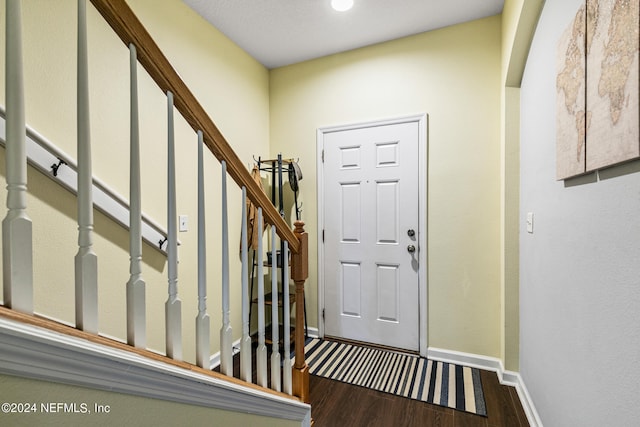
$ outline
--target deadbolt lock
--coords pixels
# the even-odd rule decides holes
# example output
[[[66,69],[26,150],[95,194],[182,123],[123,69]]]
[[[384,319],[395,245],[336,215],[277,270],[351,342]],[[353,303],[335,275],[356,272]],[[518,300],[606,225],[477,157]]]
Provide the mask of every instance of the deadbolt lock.
[[[407,232],[408,236],[410,237],[414,237],[415,235],[415,231],[413,229],[409,229]]]

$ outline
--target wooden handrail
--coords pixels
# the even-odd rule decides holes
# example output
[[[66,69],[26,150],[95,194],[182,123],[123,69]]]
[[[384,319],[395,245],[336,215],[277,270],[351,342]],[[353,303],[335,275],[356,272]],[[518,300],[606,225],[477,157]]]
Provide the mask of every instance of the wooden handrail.
[[[296,254],[300,249],[300,242],[266,195],[252,179],[250,174],[212,120],[164,55],[150,35],[124,0],[89,0],[128,48],[130,44],[135,45],[140,63],[164,93],[169,91],[173,94],[175,107],[195,131],[202,130],[204,137],[204,143],[219,161],[226,161],[228,173],[240,188],[244,186],[247,190],[247,197],[257,206],[262,207],[266,222],[276,226],[278,235],[289,243],[290,250]]]
[[[266,222],[275,226],[280,238],[287,241],[292,254],[291,276],[296,286],[296,360],[292,373],[293,393],[304,402],[309,402],[309,370],[304,358],[304,285],[308,275],[308,236],[301,221],[295,222],[295,232],[287,225],[266,195],[255,182],[236,154],[212,120],[178,74],[144,27],[124,0],[89,0],[128,48],[132,43],[136,48],[138,61],[164,93],[170,92],[173,96],[174,106],[194,130],[203,132],[203,142],[220,162],[225,161],[227,172],[239,187],[245,187],[247,196],[256,206],[261,207]]]

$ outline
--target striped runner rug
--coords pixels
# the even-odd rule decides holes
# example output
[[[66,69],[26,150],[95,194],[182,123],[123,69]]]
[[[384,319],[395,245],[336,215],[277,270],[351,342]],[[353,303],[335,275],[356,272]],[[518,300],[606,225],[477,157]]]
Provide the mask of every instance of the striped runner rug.
[[[310,339],[305,346],[306,360],[311,374],[322,377],[401,396],[479,415],[486,416],[486,409],[479,369],[430,360],[414,355],[320,339]]]

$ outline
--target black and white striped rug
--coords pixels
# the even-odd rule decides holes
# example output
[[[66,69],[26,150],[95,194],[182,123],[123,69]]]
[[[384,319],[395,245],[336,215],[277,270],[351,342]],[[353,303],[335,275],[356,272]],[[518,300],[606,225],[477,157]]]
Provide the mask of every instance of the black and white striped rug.
[[[414,355],[319,339],[311,339],[305,346],[306,360],[311,374],[409,398],[476,414],[486,416],[486,408],[480,376],[478,369],[430,360]]]

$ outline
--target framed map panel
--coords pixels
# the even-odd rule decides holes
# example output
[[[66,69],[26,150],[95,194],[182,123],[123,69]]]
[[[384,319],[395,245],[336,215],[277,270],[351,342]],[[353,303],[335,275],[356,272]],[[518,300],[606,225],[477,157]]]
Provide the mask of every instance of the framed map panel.
[[[587,0],[587,92],[586,96],[588,116],[586,135],[587,153],[586,164],[587,172],[639,157],[640,153],[640,97],[639,60],[640,38],[640,0]]]
[[[557,91],[557,118],[556,171],[557,179],[561,180],[610,166],[640,157],[640,0],[585,0],[558,42],[556,87]]]
[[[573,22],[565,31],[559,41],[557,53],[557,75],[556,79],[557,95],[557,123],[556,165],[557,179],[563,179],[585,173],[585,136],[586,126],[585,121],[586,99],[586,54],[585,50],[586,30],[586,9],[584,4],[578,11]]]

